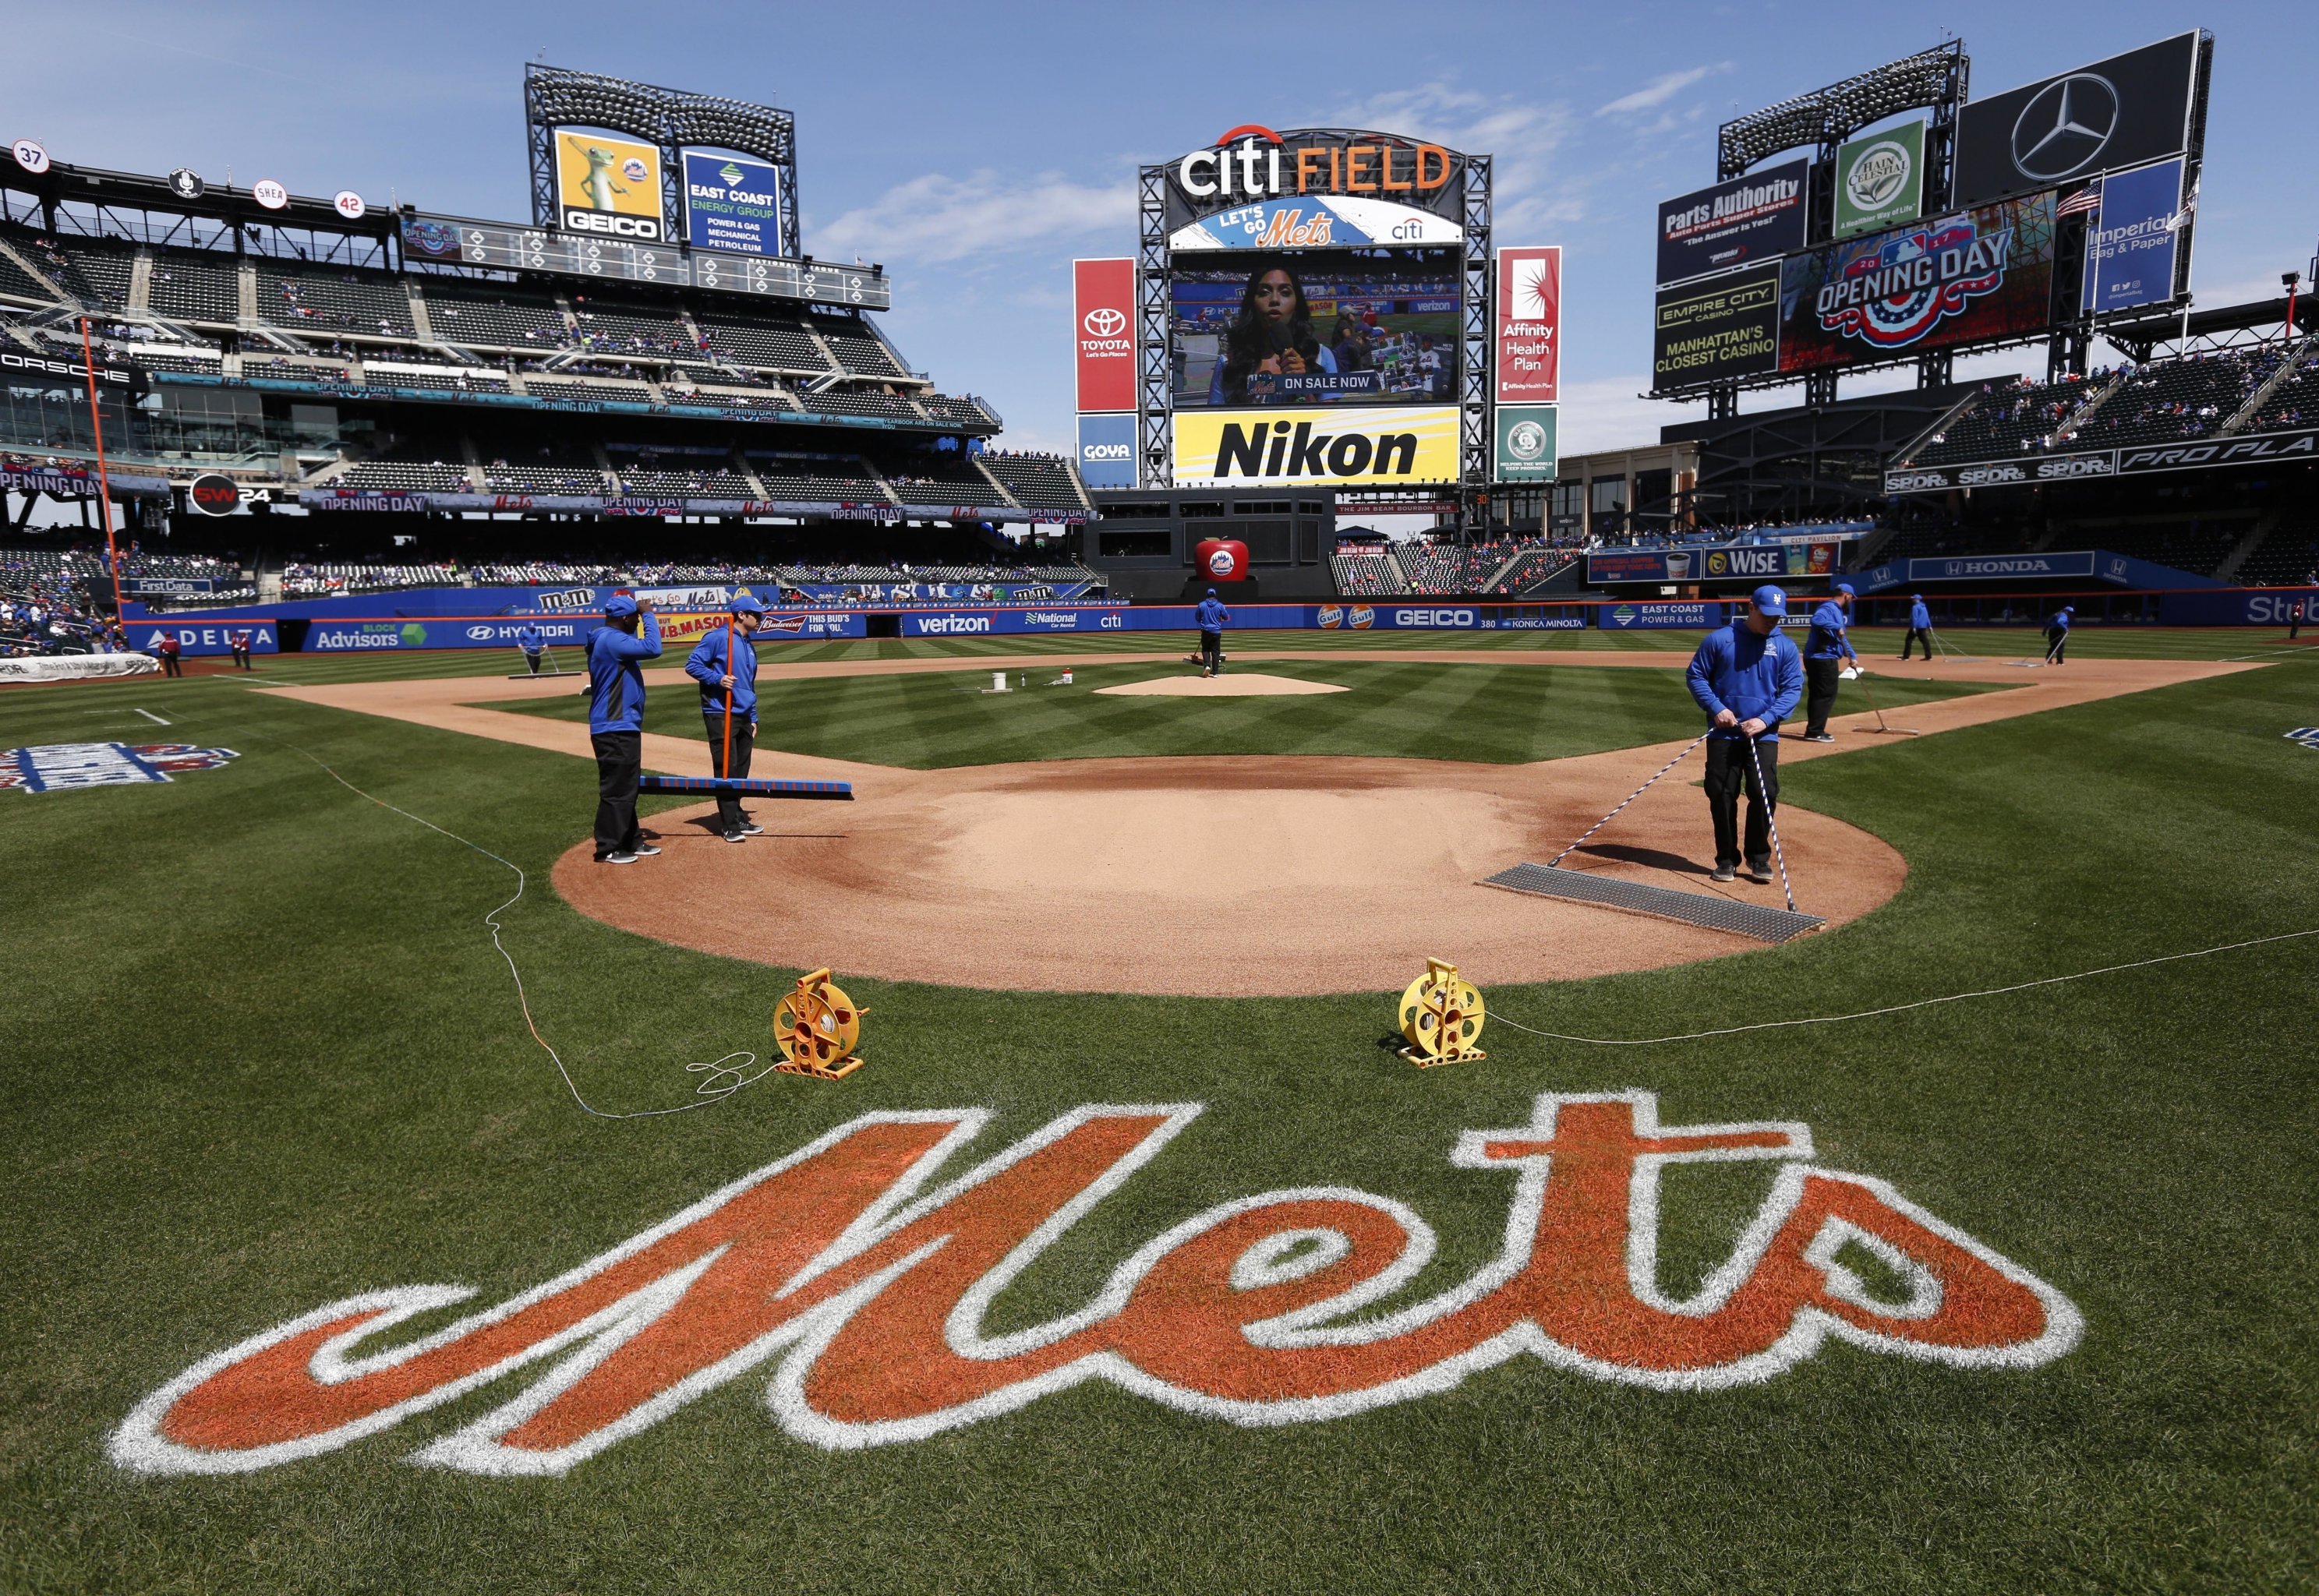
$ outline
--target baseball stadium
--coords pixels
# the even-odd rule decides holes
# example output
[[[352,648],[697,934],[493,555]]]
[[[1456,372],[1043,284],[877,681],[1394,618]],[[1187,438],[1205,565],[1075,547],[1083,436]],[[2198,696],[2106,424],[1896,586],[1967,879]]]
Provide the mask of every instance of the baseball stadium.
[[[2208,108],[2234,69],[2206,31],[2151,41],[2091,25],[2031,82],[1977,91],[1963,38],[1808,90],[1778,80],[1713,131],[1713,183],[1657,205],[1651,329],[1589,311],[1581,249],[1529,238],[1505,156],[1426,129],[1247,122],[1138,169],[1112,256],[1056,258],[1045,337],[1075,387],[1078,452],[1017,443],[974,372],[920,372],[891,329],[913,277],[817,257],[790,111],[534,60],[521,68],[524,216],[172,170],[118,171],[23,137],[0,171],[0,811],[10,846],[4,1583],[19,1591],[2294,1591],[2319,1586],[2318,1164],[2319,329],[2299,270],[2274,299],[2190,294]],[[1620,449],[1564,450],[1586,401],[1561,368],[1564,331],[1644,348],[1669,419]]]

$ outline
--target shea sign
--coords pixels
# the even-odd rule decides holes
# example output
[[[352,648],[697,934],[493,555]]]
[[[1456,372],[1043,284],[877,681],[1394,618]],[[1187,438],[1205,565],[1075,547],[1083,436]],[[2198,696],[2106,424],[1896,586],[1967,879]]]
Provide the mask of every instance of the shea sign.
[[[1503,1206],[1502,1240],[1477,1267],[1428,1276],[1439,1245],[1427,1220],[1403,1201],[1339,1184],[1227,1197],[1133,1246],[1083,1304],[1039,1324],[997,1331],[988,1321],[1006,1288],[1199,1121],[1200,1104],[1087,1105],[953,1174],[994,1117],[988,1110],[876,1111],[856,1118],[540,1285],[409,1338],[397,1328],[472,1301],[474,1287],[437,1283],[365,1288],[272,1325],[194,1361],[134,1405],[106,1444],[115,1465],[142,1474],[231,1474],[328,1455],[487,1389],[492,1405],[411,1438],[411,1461],[485,1476],[560,1475],[735,1381],[754,1381],[771,1421],[801,1442],[836,1450],[920,1441],[1096,1383],[1189,1415],[1253,1428],[1328,1421],[1444,1393],[1488,1368],[1532,1360],[1584,1378],[1676,1394],[1768,1382],[1835,1342],[1950,1370],[2028,1370],[2068,1354],[2081,1336],[2080,1314],[2059,1291],[1878,1179],[1818,1163],[1809,1127],[1791,1122],[1663,1125],[1654,1093],[1542,1094],[1525,1124],[1462,1132],[1445,1150],[1448,1163]],[[1661,1210],[1690,1188],[1662,1186],[1670,1166],[1729,1161],[1768,1165],[1772,1182],[1728,1255],[1686,1295],[1669,1293],[1656,1266]],[[1492,1402],[1537,1402],[1543,1389],[1494,1382]],[[1385,1308],[1421,1276],[1435,1284],[1416,1300]]]

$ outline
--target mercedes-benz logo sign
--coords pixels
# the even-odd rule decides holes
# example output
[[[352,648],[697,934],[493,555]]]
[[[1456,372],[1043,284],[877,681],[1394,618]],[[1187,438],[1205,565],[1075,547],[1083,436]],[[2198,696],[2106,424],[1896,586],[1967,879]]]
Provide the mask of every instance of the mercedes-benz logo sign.
[[[2109,80],[2093,73],[2078,73],[2053,80],[2033,95],[2017,117],[2012,134],[2012,155],[2015,167],[2023,176],[2043,182],[2054,182],[2078,174],[2092,165],[2110,140],[2121,119],[2118,91]]]
[[[1115,337],[1126,327],[1126,318],[1123,312],[1113,307],[1099,307],[1087,312],[1083,320],[1083,326],[1090,336],[1106,338]]]

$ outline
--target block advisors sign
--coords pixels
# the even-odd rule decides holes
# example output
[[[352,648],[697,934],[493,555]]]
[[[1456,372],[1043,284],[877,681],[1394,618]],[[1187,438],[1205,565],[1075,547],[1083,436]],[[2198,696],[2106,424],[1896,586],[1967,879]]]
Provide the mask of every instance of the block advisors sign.
[[[1561,295],[1561,247],[1506,248],[1498,250],[1495,318],[1496,356],[1496,401],[1502,404],[1551,404],[1558,400],[1559,312]]]
[[[1658,283],[1665,284],[1770,259],[1802,248],[1806,240],[1806,191],[1809,163],[1800,158],[1662,203],[1658,211],[1656,253]]]
[[[769,163],[743,156],[687,150],[683,153],[684,211],[687,237],[693,245],[753,255],[781,255],[780,170]]]
[[[1776,261],[1756,268],[1658,292],[1655,311],[1653,380],[1656,389],[1679,388],[1773,372],[1778,365],[1781,318],[1781,266]]]
[[[1077,409],[1081,411],[1129,411],[1136,409],[1135,307],[1134,262],[1127,258],[1076,259],[1073,263],[1073,332]]]

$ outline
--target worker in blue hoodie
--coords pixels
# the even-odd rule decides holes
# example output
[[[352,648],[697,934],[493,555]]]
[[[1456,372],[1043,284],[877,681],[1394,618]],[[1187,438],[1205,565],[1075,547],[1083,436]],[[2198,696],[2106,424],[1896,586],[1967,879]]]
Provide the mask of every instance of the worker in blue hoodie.
[[[1200,636],[1204,678],[1221,675],[1223,670],[1222,637],[1224,627],[1230,618],[1229,611],[1218,598],[1214,587],[1210,587],[1197,609],[1196,617]]]
[[[650,601],[617,592],[604,602],[605,625],[591,633],[587,648],[591,689],[590,728],[600,776],[600,802],[595,821],[594,858],[600,862],[625,864],[660,851],[643,839],[636,816],[645,693],[640,662],[662,654],[660,629]]]
[[[527,663],[530,676],[539,675],[542,654],[545,645],[545,636],[536,625],[528,623],[517,632],[515,641]]]
[[[1779,725],[1795,708],[1804,688],[1804,665],[1794,643],[1779,630],[1788,608],[1782,589],[1769,583],[1754,591],[1748,608],[1728,626],[1710,632],[1701,644],[1686,672],[1691,695],[1710,717],[1705,787],[1714,826],[1716,848],[1713,880],[1731,881],[1743,860],[1737,800],[1744,786],[1749,798],[1746,819],[1744,861],[1750,879],[1760,885],[1771,882],[1770,816],[1776,804]]]
[[[1934,656],[1928,608],[1920,595],[1913,594],[1909,598],[1908,627],[1900,660],[1905,661],[1910,658],[1913,646],[1921,641],[1925,650],[1925,656],[1929,662]]]
[[[1836,701],[1840,674],[1847,658],[1856,664],[1858,659],[1846,634],[1854,591],[1851,584],[1839,582],[1831,597],[1814,609],[1801,657],[1809,687],[1806,741],[1831,743],[1835,740],[1827,729],[1827,720]]]
[[[744,589],[730,601],[730,624],[715,627],[706,634],[687,660],[685,671],[699,686],[701,709],[706,722],[713,772],[719,779],[746,779],[749,773],[757,720],[756,679],[759,661],[750,639],[762,623],[765,611],[761,602]],[[737,796],[720,792],[717,801],[718,829],[727,842],[738,843],[763,830],[744,810]]]
[[[2047,647],[2045,659],[2047,663],[2055,664],[2065,663],[2065,654],[2074,611],[2073,606],[2065,605],[2049,619],[2044,633]]]

